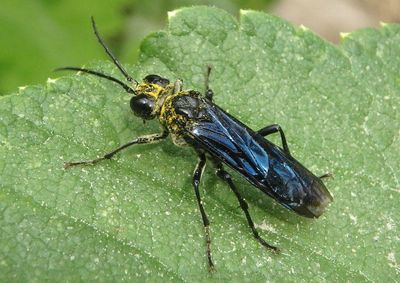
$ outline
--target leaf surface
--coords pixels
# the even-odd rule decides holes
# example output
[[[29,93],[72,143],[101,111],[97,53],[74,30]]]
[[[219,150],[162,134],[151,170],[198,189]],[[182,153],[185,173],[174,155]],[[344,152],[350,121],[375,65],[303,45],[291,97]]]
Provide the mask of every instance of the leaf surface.
[[[214,175],[212,166],[207,167],[201,191],[205,207],[211,222],[212,250],[217,272],[208,274],[202,225],[191,183],[191,174],[197,159],[191,148],[178,148],[169,140],[159,144],[132,147],[112,160],[97,165],[63,170],[63,162],[95,157],[140,135],[157,132],[160,128],[155,121],[144,124],[130,113],[128,94],[111,82],[84,75],[72,75],[49,81],[45,86],[29,86],[12,95],[0,98],[0,209],[1,213],[0,260],[0,281],[21,281],[134,280],[207,282],[212,281],[250,282],[277,281],[395,281],[400,274],[398,235],[400,186],[398,176],[399,169],[400,41],[400,25],[387,24],[378,29],[365,29],[347,35],[340,46],[333,46],[304,28],[297,28],[278,18],[254,11],[241,11],[239,20],[216,8],[194,7],[170,12],[168,29],[148,36],[142,43],[138,65],[128,68],[136,79],[155,73],[171,79],[182,78],[187,89],[204,89],[205,65],[212,64],[211,86],[215,93],[215,102],[254,129],[278,122],[283,128],[294,156],[319,176],[329,171],[335,176],[326,183],[335,200],[319,220],[304,219],[280,206],[235,174],[234,178],[249,203],[253,218],[263,238],[282,249],[282,254],[274,255],[262,248],[253,238],[235,197]],[[112,64],[100,62],[87,66],[120,77]]]

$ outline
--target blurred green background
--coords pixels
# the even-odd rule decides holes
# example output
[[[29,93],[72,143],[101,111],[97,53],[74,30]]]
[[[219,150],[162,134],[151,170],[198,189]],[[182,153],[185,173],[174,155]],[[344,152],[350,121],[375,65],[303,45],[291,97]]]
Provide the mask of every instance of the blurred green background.
[[[162,0],[150,1],[128,0],[100,1],[56,0],[2,0],[0,7],[0,96],[17,90],[18,86],[44,83],[48,77],[56,77],[51,71],[58,66],[81,66],[93,60],[106,59],[92,32],[89,19],[92,14],[95,18],[100,31],[107,43],[122,62],[133,64],[137,58],[140,41],[148,33],[164,28],[167,22],[167,12],[183,6],[200,5],[212,5],[226,10],[234,15],[238,15],[240,9],[252,9],[266,11],[281,16],[296,24],[303,24],[329,40],[337,43],[340,31],[350,31],[363,26],[376,26],[380,20],[396,22],[399,18],[400,0],[336,0],[332,1],[318,0],[211,0],[192,1],[186,0]]]
[[[18,86],[42,83],[49,77],[54,77],[52,70],[57,67],[69,65],[74,66],[80,66],[92,60],[105,59],[104,53],[94,37],[90,23],[90,16],[94,16],[100,31],[107,43],[117,56],[124,62],[134,63],[138,54],[138,47],[142,39],[146,34],[163,28],[167,22],[167,12],[183,6],[194,5],[215,5],[237,15],[240,8],[248,8],[260,10],[266,10],[271,0],[196,1],[180,0],[154,1],[120,0],[107,1],[55,0],[22,0],[18,1],[2,0],[0,11],[0,94],[6,94],[16,90]]]

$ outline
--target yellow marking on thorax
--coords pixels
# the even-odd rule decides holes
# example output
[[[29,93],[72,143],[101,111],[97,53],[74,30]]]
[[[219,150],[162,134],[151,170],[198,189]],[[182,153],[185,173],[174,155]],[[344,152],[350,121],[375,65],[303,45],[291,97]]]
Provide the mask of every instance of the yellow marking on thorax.
[[[187,117],[177,114],[172,104],[173,100],[178,96],[181,96],[188,95],[187,92],[183,91],[173,95],[168,95],[165,99],[160,112],[159,117],[160,123],[166,127],[167,127],[171,134],[179,135],[182,129],[182,127],[180,123],[184,123],[187,122]]]

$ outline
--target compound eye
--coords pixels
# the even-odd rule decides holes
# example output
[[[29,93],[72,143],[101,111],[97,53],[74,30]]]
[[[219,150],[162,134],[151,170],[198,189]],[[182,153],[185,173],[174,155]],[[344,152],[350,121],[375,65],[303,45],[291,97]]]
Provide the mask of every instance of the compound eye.
[[[130,106],[135,115],[148,120],[154,118],[153,112],[155,104],[155,102],[153,98],[147,95],[143,94],[139,94],[139,95],[132,97],[130,101]]]

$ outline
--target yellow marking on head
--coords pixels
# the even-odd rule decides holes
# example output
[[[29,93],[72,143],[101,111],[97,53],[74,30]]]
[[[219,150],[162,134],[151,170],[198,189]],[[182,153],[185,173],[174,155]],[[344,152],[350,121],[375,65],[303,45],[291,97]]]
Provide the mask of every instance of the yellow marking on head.
[[[139,94],[145,94],[154,97],[155,100],[157,100],[159,96],[159,95],[166,89],[161,86],[157,84],[145,83],[140,83],[136,88],[136,92]]]

